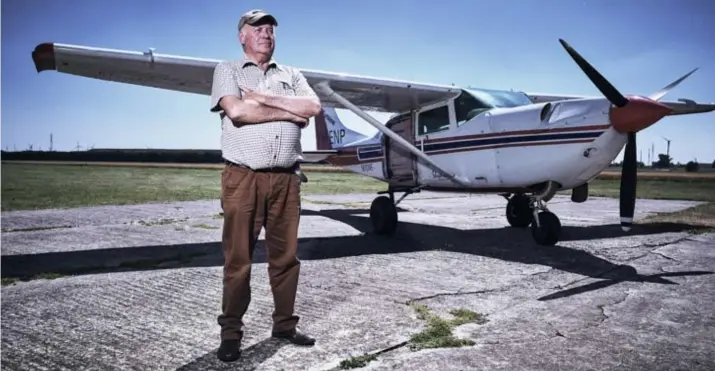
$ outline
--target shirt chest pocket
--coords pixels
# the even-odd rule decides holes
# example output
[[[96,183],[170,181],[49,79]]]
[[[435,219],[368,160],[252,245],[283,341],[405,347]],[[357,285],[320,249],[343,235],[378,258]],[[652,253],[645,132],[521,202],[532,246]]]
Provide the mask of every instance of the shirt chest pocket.
[[[271,89],[276,95],[285,96],[295,96],[295,89],[293,86],[291,77],[283,74],[276,74],[270,79],[270,83]]]

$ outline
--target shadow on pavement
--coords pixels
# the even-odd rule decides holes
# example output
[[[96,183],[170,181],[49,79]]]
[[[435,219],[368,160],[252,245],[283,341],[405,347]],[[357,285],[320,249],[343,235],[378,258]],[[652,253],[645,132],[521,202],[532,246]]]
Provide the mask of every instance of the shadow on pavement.
[[[247,348],[243,348],[239,359],[234,362],[224,363],[217,358],[217,350],[208,353],[181,367],[177,368],[176,371],[194,371],[217,370],[255,370],[264,362],[273,356],[279,349],[287,344],[286,342],[271,338],[267,338]]]
[[[709,274],[713,272],[679,272],[650,275],[641,275],[631,266],[615,264],[583,250],[561,246],[541,247],[533,241],[529,229],[518,229],[509,227],[472,230],[461,230],[447,227],[401,222],[395,235],[388,237],[372,234],[369,219],[355,214],[367,214],[367,210],[303,210],[303,215],[320,215],[345,223],[366,234],[359,236],[304,238],[299,240],[298,256],[302,260],[320,260],[357,256],[439,250],[482,256],[506,261],[547,266],[560,270],[602,280],[541,297],[537,300],[551,300],[600,289],[625,281],[676,284],[664,277]],[[165,269],[184,267],[215,267],[224,265],[220,242],[133,247],[20,255],[7,255],[2,257],[2,277],[20,277],[31,278],[40,274],[55,273],[72,275]],[[673,224],[636,225],[629,233],[621,231],[619,224],[594,226],[564,226],[562,241],[578,241],[696,230],[696,226]],[[180,367],[180,371],[215,369],[247,370],[255,368],[278,351],[283,343],[268,339],[245,349],[237,362],[225,364],[216,359],[216,350]],[[254,255],[254,263],[265,263],[268,258],[262,241],[258,241]]]
[[[555,269],[590,277],[598,278],[621,267],[583,250],[561,246],[539,246],[533,241],[529,229],[520,229],[508,227],[472,230],[461,230],[448,227],[419,224],[401,221],[397,231],[392,237],[371,234],[370,219],[353,214],[365,214],[367,210],[343,209],[315,211],[303,210],[303,215],[320,215],[345,223],[366,234],[359,236],[350,236],[303,238],[299,240],[298,256],[302,260],[323,260],[365,255],[388,254],[436,250],[440,250],[482,256],[512,262],[549,266]],[[182,267],[212,267],[224,265],[220,242],[204,243],[162,245],[86,250],[18,255],[6,255],[2,257],[2,276],[26,279],[49,273],[76,275],[85,274],[163,269]],[[630,232],[622,232],[619,225],[577,226],[564,226],[562,241],[590,240],[693,230],[700,228],[695,226],[665,223],[648,225],[635,225]],[[258,241],[253,260],[257,263],[267,263],[267,257],[263,241]],[[619,276],[619,280],[634,281],[645,280],[644,276],[633,273]],[[661,278],[660,283],[671,282]]]

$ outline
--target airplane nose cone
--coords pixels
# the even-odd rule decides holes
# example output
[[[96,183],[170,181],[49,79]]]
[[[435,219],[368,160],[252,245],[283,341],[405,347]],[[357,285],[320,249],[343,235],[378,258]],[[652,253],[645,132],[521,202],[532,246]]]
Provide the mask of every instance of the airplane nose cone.
[[[615,130],[621,133],[633,132],[637,132],[642,130],[657,122],[671,112],[670,108],[656,101],[644,97],[634,96],[628,97],[629,102],[623,107],[611,107],[609,114],[610,121]]]

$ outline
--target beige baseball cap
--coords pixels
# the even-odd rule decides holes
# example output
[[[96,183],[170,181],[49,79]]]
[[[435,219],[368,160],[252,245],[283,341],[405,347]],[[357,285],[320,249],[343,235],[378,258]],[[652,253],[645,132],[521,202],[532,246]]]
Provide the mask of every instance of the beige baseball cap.
[[[239,31],[245,24],[253,25],[259,21],[267,18],[275,26],[279,25],[276,18],[272,15],[262,10],[258,9],[253,10],[249,11],[242,15],[239,21],[238,26]]]

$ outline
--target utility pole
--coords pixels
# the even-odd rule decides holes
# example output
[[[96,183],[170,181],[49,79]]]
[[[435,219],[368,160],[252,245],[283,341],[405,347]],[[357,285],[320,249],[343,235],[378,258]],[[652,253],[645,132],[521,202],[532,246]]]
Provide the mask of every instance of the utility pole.
[[[651,163],[652,165],[655,160],[655,153],[654,144],[652,141],[651,146]]]
[[[663,137],[663,139],[667,142],[667,146],[666,155],[669,159],[670,158],[669,154],[670,144],[671,140],[667,138]]]
[[[50,133],[50,143],[49,150],[50,152],[53,151],[53,135],[54,134]]]

